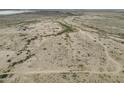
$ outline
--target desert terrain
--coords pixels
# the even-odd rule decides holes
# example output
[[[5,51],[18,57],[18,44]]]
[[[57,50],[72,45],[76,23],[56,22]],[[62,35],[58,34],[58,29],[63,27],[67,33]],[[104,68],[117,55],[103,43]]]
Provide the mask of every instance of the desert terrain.
[[[71,10],[39,10],[39,11],[23,13],[10,15],[0,15],[0,82],[3,83],[33,83],[31,82],[40,83],[98,83],[124,83],[124,11],[105,11],[107,10],[102,11],[98,11],[94,10],[95,11]]]

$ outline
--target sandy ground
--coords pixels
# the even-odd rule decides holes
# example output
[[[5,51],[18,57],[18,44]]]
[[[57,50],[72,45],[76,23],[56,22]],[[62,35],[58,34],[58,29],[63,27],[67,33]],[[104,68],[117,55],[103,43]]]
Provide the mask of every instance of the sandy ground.
[[[0,75],[0,82],[54,82],[74,82],[124,82],[124,26],[123,28],[124,20],[124,16],[123,18],[124,13],[120,12],[121,13],[113,12],[97,12],[81,12],[77,16],[75,12],[71,12],[56,14],[50,14],[48,16],[46,12],[45,14],[39,13],[31,14],[33,13],[25,14],[21,14],[6,16],[0,16]]]

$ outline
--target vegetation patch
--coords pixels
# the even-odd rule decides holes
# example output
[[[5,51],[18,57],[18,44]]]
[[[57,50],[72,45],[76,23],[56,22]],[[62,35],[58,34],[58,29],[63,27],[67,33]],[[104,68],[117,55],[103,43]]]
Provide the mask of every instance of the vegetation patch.
[[[3,79],[7,77],[9,75],[7,74],[2,74],[4,75],[0,75],[0,79]]]
[[[74,29],[72,28],[73,27],[66,24],[59,22],[60,25],[64,28],[62,32],[65,33],[74,32]]]

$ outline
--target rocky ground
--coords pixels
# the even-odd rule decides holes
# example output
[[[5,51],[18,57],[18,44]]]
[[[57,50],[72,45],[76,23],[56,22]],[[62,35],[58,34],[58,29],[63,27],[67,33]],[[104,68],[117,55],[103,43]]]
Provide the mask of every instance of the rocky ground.
[[[87,12],[79,11],[71,12],[68,11],[64,12],[56,11],[52,12],[46,11],[41,12],[18,14],[14,15],[0,16],[0,82],[54,82],[62,82],[60,83],[67,82],[92,82],[90,83],[97,82],[124,82],[124,12],[97,12],[93,11]]]

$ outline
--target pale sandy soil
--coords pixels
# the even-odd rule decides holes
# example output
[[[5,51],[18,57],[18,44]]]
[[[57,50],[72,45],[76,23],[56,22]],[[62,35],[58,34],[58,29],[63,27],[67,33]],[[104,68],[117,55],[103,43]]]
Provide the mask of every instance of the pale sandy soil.
[[[36,14],[23,14],[7,16],[0,16],[0,75],[0,82],[74,82],[124,82],[124,26],[123,28],[124,22],[124,16],[123,18],[124,13],[108,12],[81,12],[79,16],[71,13],[60,13],[60,16],[57,11],[57,14],[53,14],[49,15],[40,13]]]

